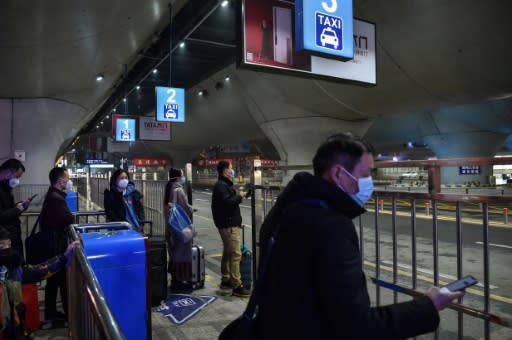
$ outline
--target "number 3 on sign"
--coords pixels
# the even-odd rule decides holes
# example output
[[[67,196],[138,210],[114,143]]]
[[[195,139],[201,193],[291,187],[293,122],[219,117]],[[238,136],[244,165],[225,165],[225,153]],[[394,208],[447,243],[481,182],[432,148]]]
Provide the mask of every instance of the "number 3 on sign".
[[[336,12],[337,8],[337,0],[331,0],[331,5],[328,5],[327,2],[323,1],[322,4],[323,9],[329,13],[333,13]]]
[[[165,102],[170,103],[176,103],[175,96],[176,96],[176,92],[175,89],[169,89],[167,90],[168,96],[167,101]]]

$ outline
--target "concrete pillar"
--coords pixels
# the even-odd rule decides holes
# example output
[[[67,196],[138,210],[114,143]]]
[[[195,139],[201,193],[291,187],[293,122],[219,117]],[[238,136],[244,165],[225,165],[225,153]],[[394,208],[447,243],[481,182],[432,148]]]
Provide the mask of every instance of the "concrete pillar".
[[[360,136],[364,135],[372,122],[367,115],[348,105],[336,94],[330,93],[328,89],[319,82],[305,81],[298,77],[260,73],[239,69],[233,77],[233,82],[247,104],[247,108],[255,121],[280,155],[281,164],[288,166],[309,166],[303,170],[312,171],[312,159],[317,148],[326,138],[332,135],[347,132]],[[282,184],[286,184],[300,168],[287,171]]]
[[[425,136],[424,140],[435,154],[438,159],[477,157],[493,157],[508,135],[482,131],[472,131],[470,132],[465,132],[447,133]],[[469,182],[478,182],[481,184],[489,184],[489,178],[492,174],[492,166],[479,166],[480,173],[474,173],[473,169],[463,169],[464,174],[460,174],[460,167],[441,167],[441,184],[463,184]],[[461,167],[471,166],[473,164],[460,164]]]

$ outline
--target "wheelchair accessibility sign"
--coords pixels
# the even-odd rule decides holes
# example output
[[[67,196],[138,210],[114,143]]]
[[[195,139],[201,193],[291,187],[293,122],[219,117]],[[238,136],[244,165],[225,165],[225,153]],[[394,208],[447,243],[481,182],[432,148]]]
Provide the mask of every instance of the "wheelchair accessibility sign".
[[[316,40],[317,46],[322,46],[320,47],[336,50],[343,50],[342,38],[343,34],[342,29],[342,19],[338,17],[331,16],[326,14],[316,12]]]

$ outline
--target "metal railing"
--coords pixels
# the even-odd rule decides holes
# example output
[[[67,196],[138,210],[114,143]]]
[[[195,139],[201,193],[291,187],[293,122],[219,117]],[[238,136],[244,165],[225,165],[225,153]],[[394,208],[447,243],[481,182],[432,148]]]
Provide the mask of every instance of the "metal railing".
[[[75,249],[72,259],[72,264],[68,270],[68,292],[69,314],[69,327],[71,338],[92,340],[99,339],[116,340],[125,338],[114,316],[109,308],[97,278],[80,246]],[[78,233],[72,228],[70,232],[72,240],[79,240]]]

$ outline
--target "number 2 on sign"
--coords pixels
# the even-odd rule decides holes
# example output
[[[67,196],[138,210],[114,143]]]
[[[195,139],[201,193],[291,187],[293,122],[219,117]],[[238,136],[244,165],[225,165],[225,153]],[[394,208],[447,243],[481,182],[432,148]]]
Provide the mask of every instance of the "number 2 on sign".
[[[167,92],[168,94],[167,103],[176,103],[175,97],[176,95],[176,91],[173,89],[168,89]]]
[[[323,1],[322,4],[323,9],[329,13],[333,13],[336,12],[337,8],[337,0],[331,0],[331,5],[328,5],[327,2]]]

